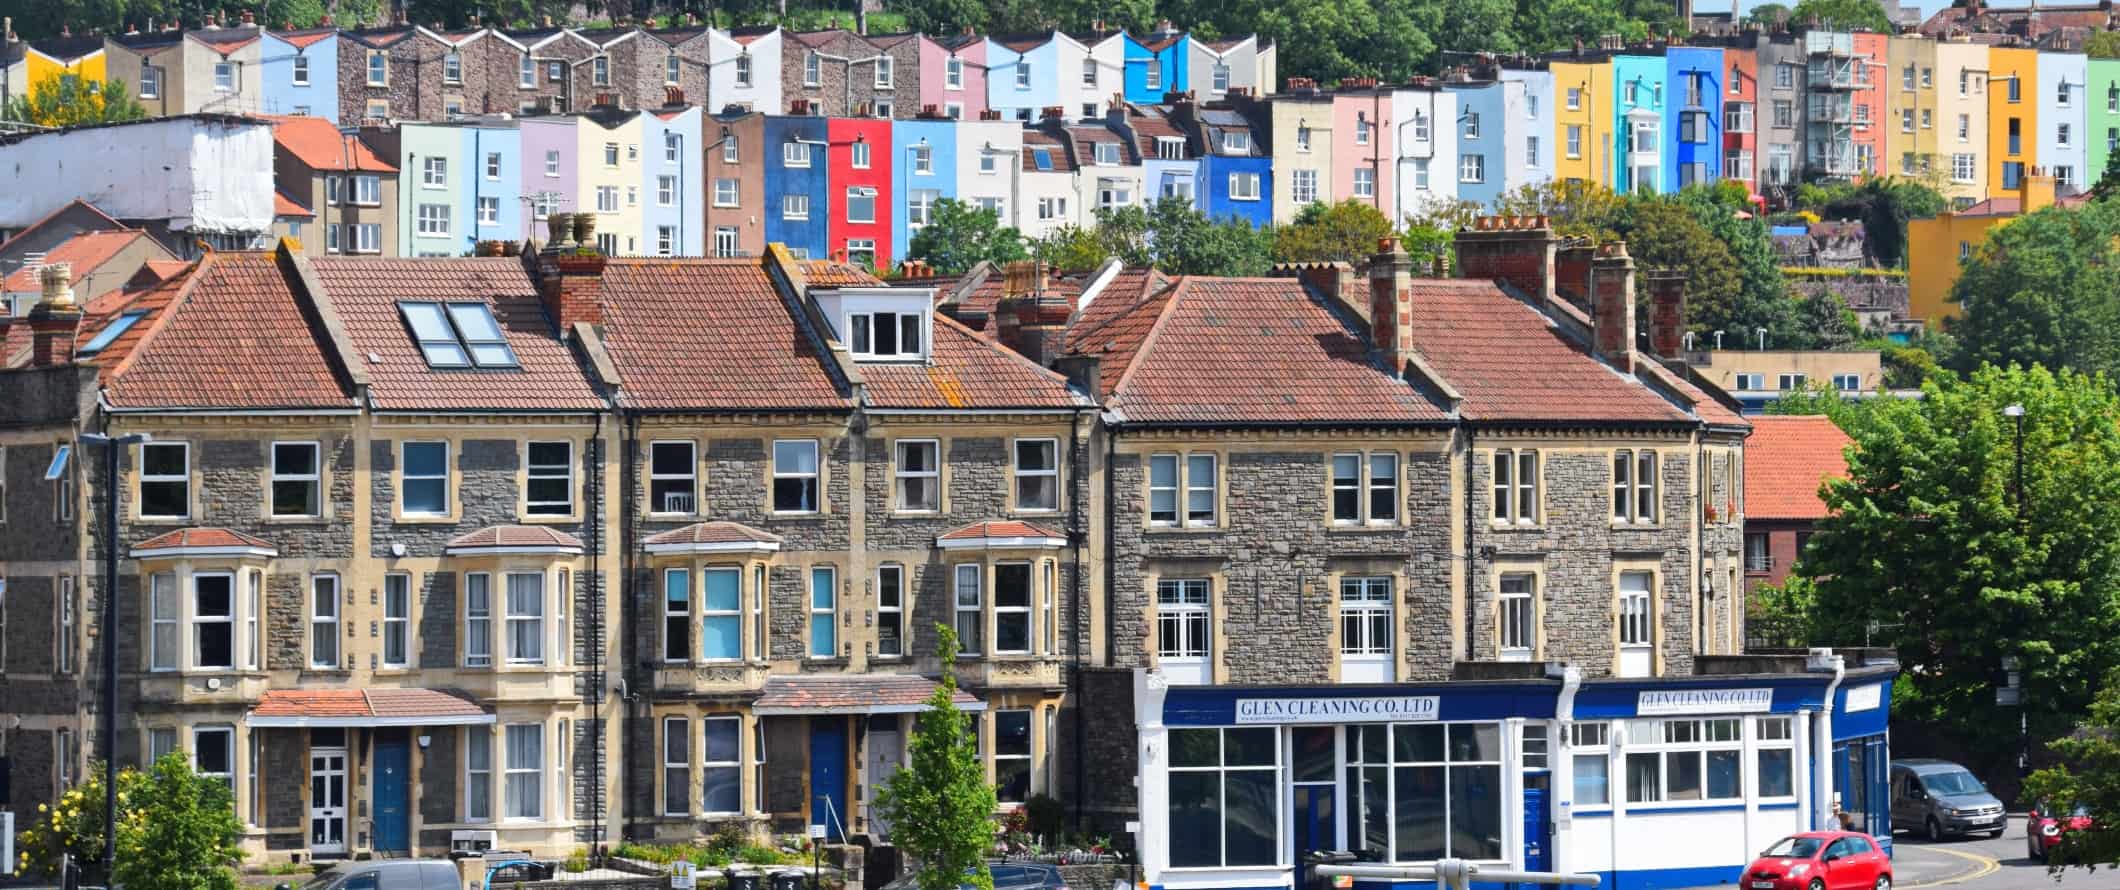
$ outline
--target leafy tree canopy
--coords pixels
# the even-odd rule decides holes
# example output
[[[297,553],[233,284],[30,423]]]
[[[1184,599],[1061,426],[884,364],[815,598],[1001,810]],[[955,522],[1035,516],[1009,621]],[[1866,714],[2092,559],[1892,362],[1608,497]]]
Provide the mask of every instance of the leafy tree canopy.
[[[1949,298],[1960,306],[1961,315],[1946,322],[1961,348],[1956,360],[1961,368],[2014,362],[2105,373],[2120,371],[2120,245],[2120,202],[2095,201],[2073,208],[2048,207],[1991,230],[1987,241],[1965,261]]]
[[[1817,212],[1822,219],[1858,221],[1864,225],[1865,250],[1876,264],[1893,267],[1904,266],[1907,224],[1910,219],[1933,217],[1948,208],[1948,200],[1932,186],[1912,179],[1888,176],[1868,178],[1859,184],[1803,185],[1798,190],[1798,205]]]
[[[1780,3],[1769,2],[1759,4],[1751,9],[1744,18],[1745,22],[1765,26],[1775,25],[1788,20],[1792,14],[1790,7]]]
[[[2003,657],[2018,658],[2033,737],[2065,734],[2091,703],[2099,681],[2120,666],[2120,539],[2109,532],[2120,520],[2120,400],[2107,377],[1989,365],[1962,379],[1932,379],[1919,400],[1874,399],[1865,406],[1866,422],[1843,426],[1854,440],[1847,479],[1828,482],[1822,493],[1830,513],[1818,526],[1797,569],[1817,590],[1813,615],[1826,642],[1850,644],[1869,638],[1896,647],[1903,670],[1893,706],[1896,718],[1959,734],[1952,742],[1980,757],[2004,758],[2017,748],[2017,721],[1994,705],[1992,675]],[[2022,405],[2023,461],[2017,459],[2016,427],[2004,408]]]
[[[1236,218],[1213,222],[1183,199],[1165,198],[1146,208],[1137,206],[1098,210],[1096,224],[1088,228],[1065,226],[1032,244],[1032,255],[1061,269],[1077,270],[1093,268],[1113,257],[1130,266],[1154,265],[1168,273],[1190,275],[1254,276],[1266,274],[1273,260],[1274,231],[1256,228]]]
[[[2103,30],[2091,30],[2086,36],[2083,43],[2083,50],[2090,58],[2107,59],[2120,58],[2120,32]]]
[[[180,890],[237,890],[235,867],[243,857],[237,845],[243,832],[228,787],[221,779],[195,774],[183,752],[171,752],[141,771],[129,768],[118,773],[115,882],[123,886],[169,888]],[[56,805],[40,806],[37,820],[20,834],[19,866],[32,876],[56,876],[63,857],[84,864],[100,863],[106,796],[100,766],[92,766],[82,782],[62,793]]]
[[[8,101],[2,118],[49,127],[60,127],[139,120],[147,115],[122,80],[96,81],[69,72],[49,76],[37,82],[26,95],[17,96]]]
[[[954,667],[957,638],[951,626],[938,624],[936,628],[942,681],[915,722],[908,765],[893,775],[880,791],[879,811],[892,830],[892,838],[915,863],[915,881],[920,890],[957,890],[961,885],[981,890],[993,890],[993,878],[985,860],[997,830],[992,815],[996,806],[996,788],[988,782],[968,716],[957,708],[954,697],[958,687]]]
[[[1824,25],[1845,30],[1860,29],[1886,34],[1897,34],[1897,28],[1885,12],[1883,6],[1875,0],[1800,0],[1792,12],[1792,21],[1806,23],[1815,20]]]
[[[1027,258],[1026,245],[1020,233],[1013,227],[1001,225],[994,211],[946,198],[938,201],[931,209],[931,220],[916,233],[907,248],[909,256],[924,260],[946,275],[961,274],[982,260],[998,264]]]
[[[1379,240],[1396,235],[1392,223],[1384,214],[1369,204],[1351,198],[1335,204],[1314,203],[1304,208],[1293,222],[1280,228],[1273,236],[1273,259],[1282,262],[1345,262],[1358,265],[1376,254]]]

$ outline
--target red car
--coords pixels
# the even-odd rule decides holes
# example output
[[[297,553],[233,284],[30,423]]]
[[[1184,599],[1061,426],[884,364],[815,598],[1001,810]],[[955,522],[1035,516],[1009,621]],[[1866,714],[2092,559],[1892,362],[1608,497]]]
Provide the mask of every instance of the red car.
[[[1892,884],[1891,862],[1868,834],[1837,831],[1816,831],[1791,835],[1773,844],[1745,870],[1739,885],[1742,890],[1889,890]]]
[[[2092,826],[2087,810],[2079,806],[2066,816],[2061,815],[2050,803],[2042,802],[2033,807],[2028,814],[2027,823],[2028,854],[2033,858],[2044,862],[2048,860],[2054,849],[2062,843],[2066,832],[2086,830]]]

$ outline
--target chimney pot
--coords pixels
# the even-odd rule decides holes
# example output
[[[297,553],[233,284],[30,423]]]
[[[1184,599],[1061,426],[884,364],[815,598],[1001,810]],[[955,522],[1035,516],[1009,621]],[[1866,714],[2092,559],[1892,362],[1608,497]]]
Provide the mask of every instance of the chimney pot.
[[[558,327],[563,337],[576,322],[601,323],[601,299],[602,277],[607,261],[601,254],[584,255],[558,252],[546,252],[539,257],[537,271],[540,297],[548,316]]]
[[[30,312],[27,320],[31,331],[31,346],[30,367],[49,367],[72,362],[74,344],[82,314],[75,301],[71,285],[70,263],[55,263],[40,270],[42,299]]]
[[[1556,240],[1544,217],[1512,217],[1482,216],[1475,219],[1470,229],[1458,231],[1455,244],[1461,276],[1471,279],[1485,279],[1503,282],[1537,303],[1543,310],[1554,298]]]

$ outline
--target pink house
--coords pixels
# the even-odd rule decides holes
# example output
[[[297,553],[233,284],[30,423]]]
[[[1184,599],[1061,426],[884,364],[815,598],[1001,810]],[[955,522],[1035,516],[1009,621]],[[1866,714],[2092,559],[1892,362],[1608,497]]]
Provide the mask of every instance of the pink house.
[[[1351,78],[1342,81],[1333,97],[1332,112],[1332,195],[1371,204],[1389,217],[1393,215],[1394,171],[1397,165],[1393,124],[1390,119],[1393,105],[1392,88],[1379,86],[1374,78]]]
[[[920,37],[920,101],[923,106],[933,106],[937,112],[953,119],[977,120],[981,111],[987,110],[986,41],[981,35],[957,34],[938,38]]]

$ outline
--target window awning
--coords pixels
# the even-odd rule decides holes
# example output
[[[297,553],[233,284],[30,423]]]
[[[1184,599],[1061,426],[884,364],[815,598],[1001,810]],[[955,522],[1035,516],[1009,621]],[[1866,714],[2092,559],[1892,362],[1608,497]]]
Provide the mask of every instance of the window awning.
[[[726,521],[712,521],[690,525],[654,535],[644,541],[643,549],[650,554],[672,554],[768,553],[778,551],[783,543],[781,536],[738,523]]]
[[[167,559],[183,557],[248,557],[268,559],[277,557],[278,551],[270,542],[225,528],[195,527],[175,530],[153,537],[134,546],[129,554],[136,559]]]
[[[991,520],[977,523],[947,532],[937,538],[936,547],[946,550],[1020,549],[1028,548],[1053,549],[1065,547],[1069,542],[1063,534],[1032,523],[1015,520]]]
[[[309,690],[268,690],[245,718],[252,728],[333,728],[450,726],[494,724],[497,719],[475,702],[450,692],[428,689],[355,689]]]
[[[581,555],[585,549],[581,540],[567,533],[541,526],[501,525],[482,528],[459,536],[446,543],[444,553],[451,556],[465,556],[511,554],[559,555]]]
[[[927,700],[940,685],[937,681],[919,675],[789,675],[769,677],[762,695],[753,703],[752,713],[762,716],[808,716],[817,715],[918,713],[927,710]],[[984,703],[960,689],[952,700],[960,711],[980,711],[986,708]]]

